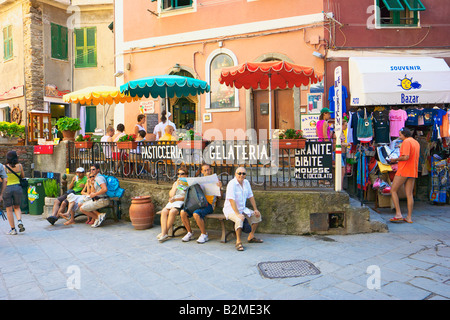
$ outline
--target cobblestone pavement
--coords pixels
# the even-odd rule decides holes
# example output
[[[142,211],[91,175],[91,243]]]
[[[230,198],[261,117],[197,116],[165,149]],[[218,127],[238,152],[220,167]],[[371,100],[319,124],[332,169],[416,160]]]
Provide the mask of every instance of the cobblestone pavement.
[[[89,228],[81,217],[76,224],[65,228],[60,220],[53,227],[39,216],[25,215],[23,219],[26,231],[16,236],[6,235],[8,224],[2,221],[0,227],[0,299],[169,299],[173,300],[186,299],[198,300],[237,299],[291,300],[296,299],[414,299],[450,300],[450,207],[417,202],[415,208],[414,223],[388,223],[389,232],[340,236],[291,236],[258,234],[266,242],[262,244],[244,244],[246,251],[236,252],[233,240],[225,244],[219,242],[219,233],[211,233],[209,243],[197,244],[195,240],[184,244],[179,236],[161,244],[155,239],[160,229],[156,224],[151,230],[135,231],[130,222],[107,220],[100,228]],[[307,260],[320,270],[319,274],[307,276],[271,279],[262,277],[257,265],[262,262],[276,262],[288,260]],[[381,214],[373,213],[373,219],[382,219],[386,221],[393,215],[390,209],[381,209]]]

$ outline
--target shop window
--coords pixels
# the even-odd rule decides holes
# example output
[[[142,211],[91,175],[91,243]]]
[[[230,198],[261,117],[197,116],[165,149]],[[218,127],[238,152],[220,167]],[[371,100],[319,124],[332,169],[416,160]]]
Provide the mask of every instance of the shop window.
[[[74,29],[75,39],[75,68],[97,67],[97,38],[96,27],[91,27],[87,28]]]
[[[423,11],[426,9],[420,0],[375,0],[378,8],[378,23],[380,27],[385,27],[392,26],[399,27],[397,26],[411,27],[415,27],[419,25],[419,11]]]
[[[13,58],[13,40],[12,29],[12,25],[10,25],[3,28],[3,40],[4,56],[4,60],[9,60]]]
[[[221,108],[231,108],[235,106],[235,92],[234,88],[226,86],[225,84],[220,84],[219,80],[222,68],[229,67],[234,65],[233,59],[227,54],[222,53],[215,56],[212,60],[210,66],[210,77],[211,95],[210,108],[216,109]]]
[[[68,60],[68,31],[67,27],[66,27],[51,23],[51,57],[57,59],[64,60]]]
[[[187,7],[191,7],[192,5],[193,0],[162,0],[161,3],[161,8],[164,10],[177,9]]]

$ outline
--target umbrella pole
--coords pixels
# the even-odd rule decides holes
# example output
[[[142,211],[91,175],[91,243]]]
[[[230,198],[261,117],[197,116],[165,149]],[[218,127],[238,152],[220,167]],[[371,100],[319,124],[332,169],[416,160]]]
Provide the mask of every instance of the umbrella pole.
[[[272,133],[271,135],[272,127],[272,101],[271,84],[271,73],[268,74],[269,80],[269,139],[272,140]]]

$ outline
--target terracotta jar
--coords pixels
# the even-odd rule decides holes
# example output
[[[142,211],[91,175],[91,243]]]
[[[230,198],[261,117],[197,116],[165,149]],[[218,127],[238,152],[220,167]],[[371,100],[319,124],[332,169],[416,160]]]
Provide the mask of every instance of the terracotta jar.
[[[154,216],[155,215],[154,204],[153,204],[150,196],[141,196],[132,198],[131,205],[129,209],[129,214],[132,224],[136,230],[142,230],[147,229],[153,226]]]

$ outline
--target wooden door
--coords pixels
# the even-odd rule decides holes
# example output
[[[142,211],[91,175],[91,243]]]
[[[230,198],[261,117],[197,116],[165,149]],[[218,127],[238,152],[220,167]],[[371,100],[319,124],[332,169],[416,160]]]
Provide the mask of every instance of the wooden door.
[[[276,90],[274,94],[274,117],[275,125],[272,129],[284,129],[282,130],[291,129],[295,129],[294,110],[293,89],[287,89],[285,90]]]

